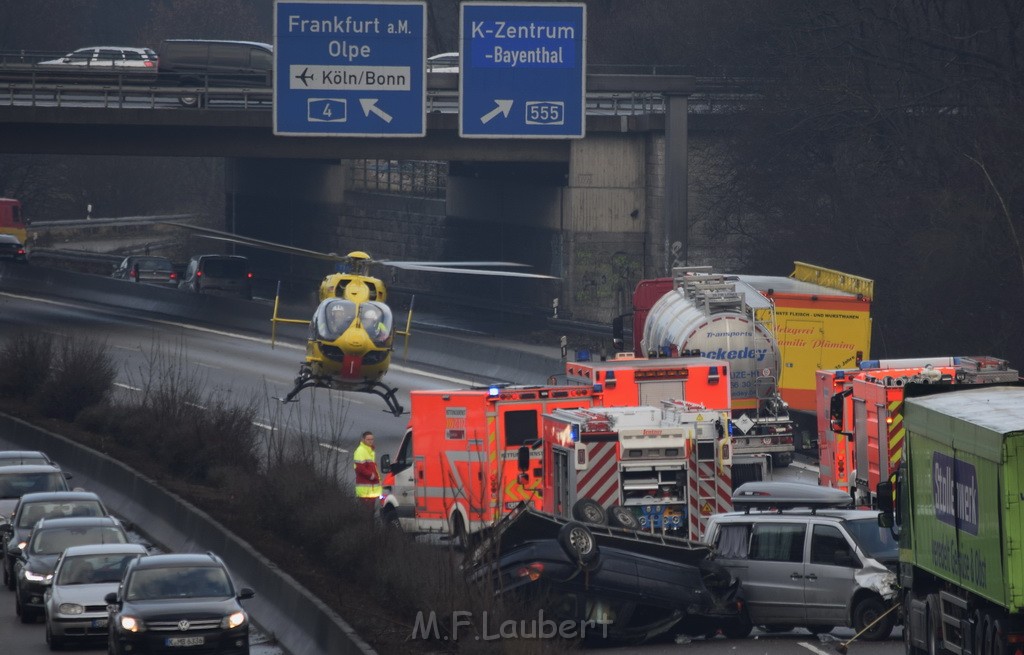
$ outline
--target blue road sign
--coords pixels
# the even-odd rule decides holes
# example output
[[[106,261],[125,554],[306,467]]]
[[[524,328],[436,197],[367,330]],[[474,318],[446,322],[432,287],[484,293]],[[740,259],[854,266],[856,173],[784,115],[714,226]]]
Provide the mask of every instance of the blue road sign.
[[[422,1],[373,3],[342,0],[327,2],[292,2],[276,0],[274,14],[274,135],[290,136],[423,137],[426,133],[426,3]]]
[[[482,138],[583,138],[585,131],[585,5],[581,3],[548,3],[466,2],[461,5],[460,26],[460,136]]]

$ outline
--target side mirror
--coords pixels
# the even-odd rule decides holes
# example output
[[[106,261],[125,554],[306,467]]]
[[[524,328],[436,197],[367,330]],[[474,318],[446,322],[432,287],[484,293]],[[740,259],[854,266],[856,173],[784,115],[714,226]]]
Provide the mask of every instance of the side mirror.
[[[893,514],[889,512],[883,512],[878,513],[878,523],[879,527],[884,528],[889,528],[891,529],[894,525]]]
[[[380,467],[381,471],[389,473],[391,472],[391,465],[392,467],[391,459],[389,454],[383,454],[380,459]]]
[[[612,321],[613,346],[615,350],[620,352],[624,350],[624,316],[622,315],[615,317]]]
[[[893,486],[891,482],[887,481],[883,481],[878,483],[876,487],[876,500],[878,508],[880,511],[891,515],[894,511],[893,492]]]
[[[9,523],[0,524],[0,535],[3,535],[9,537],[13,536],[13,526]]]
[[[518,470],[522,473],[528,472],[530,465],[530,448],[527,446],[522,446],[518,449],[517,458],[517,464]]]
[[[237,597],[240,600],[245,600],[253,598],[256,595],[253,589],[246,587],[244,587],[239,590]]]
[[[104,601],[109,605],[117,604],[118,600],[117,593],[115,592],[110,592],[104,597]]]

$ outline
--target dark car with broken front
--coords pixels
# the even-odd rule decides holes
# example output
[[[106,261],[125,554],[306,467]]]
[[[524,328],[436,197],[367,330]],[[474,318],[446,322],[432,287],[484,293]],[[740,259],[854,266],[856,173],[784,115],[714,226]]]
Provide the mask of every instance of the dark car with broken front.
[[[504,518],[467,558],[466,565],[468,578],[491,589],[497,595],[518,598],[526,607],[542,609],[556,621],[569,621],[580,628],[575,635],[588,643],[639,643],[700,624],[702,633],[720,630],[728,636],[745,637],[752,628],[740,612],[739,583],[715,561],[712,547],[685,539],[602,525],[584,524],[534,510],[524,503]]]

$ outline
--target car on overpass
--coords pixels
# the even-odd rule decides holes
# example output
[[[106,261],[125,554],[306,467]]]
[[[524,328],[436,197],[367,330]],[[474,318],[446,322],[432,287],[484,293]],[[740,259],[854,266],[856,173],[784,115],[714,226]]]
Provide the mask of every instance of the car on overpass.
[[[57,67],[74,67],[87,68],[91,70],[104,69],[121,72],[133,70],[155,72],[158,67],[158,55],[153,49],[141,47],[109,46],[93,46],[78,49],[61,57],[39,62],[38,66]]]

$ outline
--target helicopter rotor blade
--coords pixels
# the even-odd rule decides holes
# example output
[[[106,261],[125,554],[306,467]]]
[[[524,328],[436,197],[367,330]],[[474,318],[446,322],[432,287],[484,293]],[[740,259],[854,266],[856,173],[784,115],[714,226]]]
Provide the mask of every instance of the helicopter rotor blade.
[[[203,238],[224,241],[289,254],[303,256],[330,261],[348,261],[348,257],[330,253],[325,253],[244,236],[221,231],[209,228],[173,222],[165,222],[164,224],[186,229]]]
[[[522,273],[474,268],[480,266],[507,267],[530,267],[527,264],[503,261],[399,261],[366,259],[368,263],[415,271],[528,278],[533,279],[561,279],[554,276],[531,273]],[[224,241],[277,252],[335,262],[351,262],[351,257],[330,253],[326,253],[230,233],[210,228],[175,222],[162,222],[164,224],[188,230],[203,238]]]
[[[375,263],[400,268],[411,266],[427,266],[470,267],[484,266],[527,267],[530,265],[516,262],[498,261],[404,261],[382,260],[374,260]]]
[[[439,266],[414,265],[409,264],[395,267],[405,270],[446,273],[509,277],[537,279],[561,279],[557,277],[543,274],[477,269]]]

